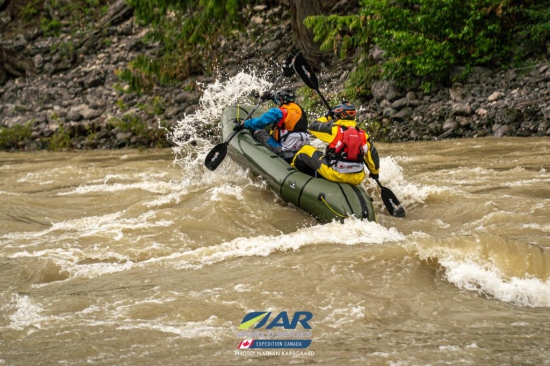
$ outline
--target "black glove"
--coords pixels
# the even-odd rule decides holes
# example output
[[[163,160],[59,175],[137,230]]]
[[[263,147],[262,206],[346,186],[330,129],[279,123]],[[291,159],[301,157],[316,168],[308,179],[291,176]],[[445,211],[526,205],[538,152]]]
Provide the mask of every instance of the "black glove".
[[[375,180],[378,180],[379,178],[379,174],[377,174],[369,173],[369,177]]]
[[[263,100],[269,100],[273,99],[274,96],[273,95],[270,91],[267,91],[263,93],[260,98]]]
[[[233,131],[240,131],[244,129],[245,129],[244,124],[240,124],[236,125],[233,129]]]
[[[326,115],[325,113],[325,118],[333,120],[335,119],[335,114],[333,110],[330,110]]]
[[[233,123],[236,123],[236,125],[233,129],[233,131],[240,131],[244,129],[244,122],[242,118],[237,118],[233,120]]]

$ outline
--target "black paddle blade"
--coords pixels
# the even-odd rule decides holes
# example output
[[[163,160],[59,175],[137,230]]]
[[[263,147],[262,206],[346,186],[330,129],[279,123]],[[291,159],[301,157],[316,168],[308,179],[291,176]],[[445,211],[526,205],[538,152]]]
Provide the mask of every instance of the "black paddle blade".
[[[213,171],[218,167],[225,157],[227,153],[227,143],[224,142],[217,145],[209,152],[205,159],[205,165],[209,170]]]
[[[294,74],[293,65],[293,61],[294,57],[300,52],[298,50],[293,48],[293,49],[289,54],[283,63],[282,70],[283,74],[285,77],[289,77],[293,75]]]
[[[307,86],[314,90],[318,90],[319,85],[318,80],[313,70],[302,55],[300,52],[293,57],[292,65],[297,73]]]
[[[405,211],[401,204],[393,192],[389,188],[385,187],[381,187],[381,196],[384,203],[387,209],[392,216],[397,217],[405,217]]]

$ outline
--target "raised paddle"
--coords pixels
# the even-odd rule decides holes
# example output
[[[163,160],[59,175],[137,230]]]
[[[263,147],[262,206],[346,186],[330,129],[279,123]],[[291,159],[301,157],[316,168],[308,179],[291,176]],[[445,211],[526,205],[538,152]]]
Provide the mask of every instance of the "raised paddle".
[[[327,101],[320,91],[319,88],[318,80],[314,72],[310,66],[302,55],[300,51],[296,53],[294,53],[291,59],[291,65],[300,77],[308,87],[316,91],[321,98],[323,102],[329,110],[329,113],[332,109]]]
[[[329,110],[329,113],[333,111],[329,104],[320,91],[318,80],[313,70],[299,51],[292,55],[290,64],[308,87],[316,91]],[[375,180],[381,189],[381,197],[386,208],[391,215],[395,217],[405,217],[405,211],[401,204],[393,192],[389,188],[382,186],[378,179]]]

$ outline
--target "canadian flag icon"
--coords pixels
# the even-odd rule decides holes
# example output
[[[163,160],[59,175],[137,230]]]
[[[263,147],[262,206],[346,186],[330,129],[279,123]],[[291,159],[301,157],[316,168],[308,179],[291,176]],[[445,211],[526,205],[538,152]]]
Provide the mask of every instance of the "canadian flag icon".
[[[245,340],[241,341],[238,347],[238,349],[246,349],[251,347],[254,341],[255,340]]]

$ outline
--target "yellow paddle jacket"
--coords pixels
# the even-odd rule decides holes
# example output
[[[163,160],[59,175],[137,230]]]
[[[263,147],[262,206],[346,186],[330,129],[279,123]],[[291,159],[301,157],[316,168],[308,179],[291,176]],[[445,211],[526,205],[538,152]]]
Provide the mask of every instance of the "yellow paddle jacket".
[[[356,127],[356,121],[348,120],[339,120],[333,121],[326,117],[322,117],[309,124],[308,130],[313,136],[330,145],[335,145],[335,140],[339,134],[339,126],[348,127]],[[374,174],[379,174],[380,165],[379,162],[379,155],[373,143],[367,133],[365,131],[366,140],[362,150],[365,151],[364,160],[369,171]]]

